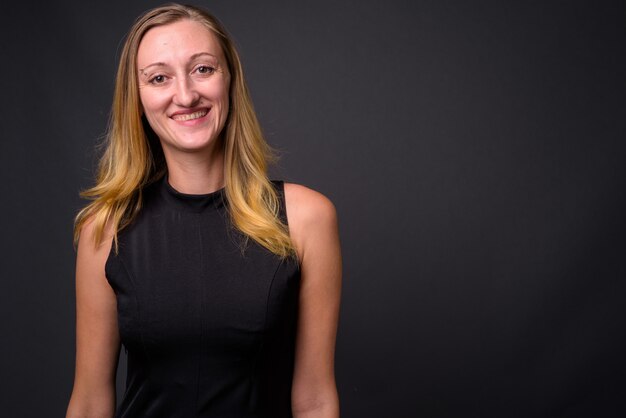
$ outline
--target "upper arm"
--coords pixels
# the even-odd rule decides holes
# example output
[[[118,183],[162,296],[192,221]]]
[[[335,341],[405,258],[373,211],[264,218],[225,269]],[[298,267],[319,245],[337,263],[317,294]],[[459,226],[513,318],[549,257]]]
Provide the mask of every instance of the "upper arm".
[[[117,321],[117,312],[116,295],[105,277],[105,265],[112,243],[112,232],[109,228],[105,229],[104,241],[96,247],[93,241],[93,224],[89,222],[83,226],[78,243],[76,266],[76,365],[74,386],[68,410],[68,417],[75,415],[104,416],[112,415],[115,407],[115,380],[120,343]]]
[[[329,412],[328,416],[336,416],[338,412],[338,404],[334,374],[334,356],[341,290],[341,256],[336,211],[330,200],[315,191],[293,184],[285,184],[285,191],[287,210],[290,232],[301,263],[301,284],[299,300],[299,312],[292,400],[294,411],[298,409],[305,411],[325,404]]]

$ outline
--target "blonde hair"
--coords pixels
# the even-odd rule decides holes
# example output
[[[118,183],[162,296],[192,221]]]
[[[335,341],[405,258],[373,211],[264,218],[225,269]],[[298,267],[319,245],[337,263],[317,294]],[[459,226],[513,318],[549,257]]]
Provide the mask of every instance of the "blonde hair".
[[[295,251],[286,226],[279,218],[280,202],[276,190],[267,177],[267,162],[273,160],[272,151],[264,139],[251,100],[238,54],[225,29],[216,18],[204,10],[191,6],[172,3],[149,10],[139,17],[130,29],[123,47],[118,68],[112,108],[106,140],[106,147],[99,163],[95,186],[82,192],[80,196],[93,200],[76,215],[74,230],[74,243],[78,242],[81,229],[89,218],[93,220],[95,246],[103,242],[105,226],[109,223],[114,232],[114,243],[117,251],[119,231],[130,224],[142,207],[141,189],[165,175],[167,168],[161,147],[157,137],[141,114],[136,65],[138,47],[145,33],[152,28],[187,19],[202,23],[218,39],[226,59],[231,77],[230,92],[230,112],[222,132],[224,151],[224,185],[229,214],[233,225],[245,235],[280,257],[294,256]]]

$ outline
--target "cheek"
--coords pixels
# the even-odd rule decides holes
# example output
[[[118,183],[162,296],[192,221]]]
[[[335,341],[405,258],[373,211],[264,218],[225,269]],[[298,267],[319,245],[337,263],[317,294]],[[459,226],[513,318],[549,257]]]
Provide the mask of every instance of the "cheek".
[[[226,119],[230,111],[230,93],[228,85],[222,85],[219,92],[219,101],[221,104],[221,119]]]
[[[164,121],[161,116],[164,111],[164,101],[162,95],[156,94],[150,91],[140,91],[139,97],[143,115],[144,115],[151,129],[160,137],[165,133]]]
[[[231,102],[230,101],[230,77],[227,77],[224,81],[223,79],[222,90],[223,100],[227,103]]]
[[[213,102],[223,104],[228,103],[229,97],[229,80],[219,74],[217,74],[211,78],[197,83],[196,85],[201,95]]]
[[[205,97],[209,99],[215,103],[227,104],[229,100],[229,96],[228,87],[223,85],[222,83],[216,83],[209,86],[208,85],[205,91]]]
[[[145,91],[140,91],[140,99],[143,110],[146,114],[148,114],[157,110],[158,110],[162,101],[159,97],[159,95],[155,95],[154,93]]]

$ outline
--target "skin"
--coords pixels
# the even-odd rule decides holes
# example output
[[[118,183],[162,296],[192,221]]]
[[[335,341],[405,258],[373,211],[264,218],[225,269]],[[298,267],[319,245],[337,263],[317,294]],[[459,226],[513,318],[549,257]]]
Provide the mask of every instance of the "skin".
[[[220,144],[220,134],[228,114],[228,97],[230,78],[222,51],[213,34],[197,22],[185,20],[149,30],[139,45],[137,65],[142,109],[152,127],[160,138],[169,172],[168,182],[178,191],[190,194],[209,193],[223,187],[223,157]],[[292,395],[292,410],[295,418],[335,418],[339,416],[339,405],[334,374],[334,356],[341,287],[341,260],[336,211],[332,203],[319,193],[300,185],[286,183],[285,188],[286,207],[290,231],[301,265],[300,303]],[[113,417],[115,406],[115,377],[120,347],[115,295],[106,278],[104,268],[112,243],[113,231],[108,227],[102,244],[96,247],[92,244],[93,230],[91,222],[87,222],[81,232],[77,253],[76,271],[77,325],[75,382],[66,417]],[[200,118],[184,121],[179,119],[195,113]]]

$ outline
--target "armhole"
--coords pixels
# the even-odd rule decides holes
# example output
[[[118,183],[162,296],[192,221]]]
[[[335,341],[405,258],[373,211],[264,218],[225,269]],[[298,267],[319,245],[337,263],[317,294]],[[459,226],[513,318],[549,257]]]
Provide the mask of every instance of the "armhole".
[[[115,251],[115,239],[112,237],[107,257],[105,261],[104,268],[105,278],[116,294],[118,293],[119,286],[117,280],[116,280],[119,274],[120,266],[119,254]],[[119,240],[119,233],[118,238]]]
[[[279,201],[279,211],[278,215],[280,220],[285,226],[289,227],[287,216],[285,195],[284,188],[284,181],[276,180],[272,180],[271,182],[277,194]]]

